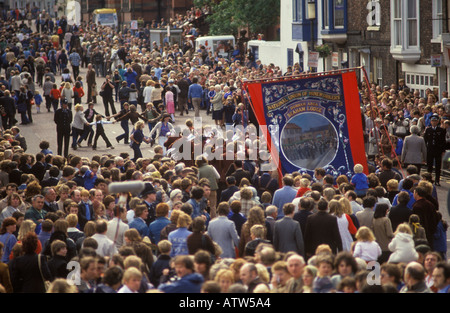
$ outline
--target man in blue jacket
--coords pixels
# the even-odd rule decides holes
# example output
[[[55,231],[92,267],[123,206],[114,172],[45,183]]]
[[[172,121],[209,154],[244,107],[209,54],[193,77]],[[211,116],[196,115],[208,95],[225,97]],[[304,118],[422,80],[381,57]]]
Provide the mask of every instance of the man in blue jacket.
[[[133,228],[137,230],[142,238],[149,235],[149,228],[146,222],[145,222],[148,216],[148,208],[144,205],[137,205],[135,209],[135,217],[131,223],[129,225],[129,229]]]
[[[180,255],[175,258],[174,263],[175,270],[177,275],[179,279],[175,281],[162,284],[157,288],[164,293],[200,293],[202,284],[203,284],[204,280],[203,276],[200,274],[195,272],[194,263],[189,255]]]
[[[188,101],[191,102],[192,106],[194,107],[195,117],[199,117],[200,113],[199,112],[202,98],[203,90],[202,86],[198,83],[198,77],[194,77],[192,81],[192,83],[189,87],[188,94]]]
[[[74,81],[76,81],[78,76],[79,76],[79,67],[81,62],[81,58],[77,51],[74,49],[72,49],[72,53],[70,54],[68,59],[70,62],[72,66],[72,70],[74,78]]]

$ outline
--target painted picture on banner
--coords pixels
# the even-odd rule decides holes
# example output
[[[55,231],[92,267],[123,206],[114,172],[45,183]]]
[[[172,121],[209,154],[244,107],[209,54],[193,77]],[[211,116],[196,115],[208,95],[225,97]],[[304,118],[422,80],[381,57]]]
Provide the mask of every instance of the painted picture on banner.
[[[362,134],[362,126],[358,91],[354,73],[350,73],[326,75],[310,75],[296,79],[249,84],[248,89],[259,124],[267,125],[272,145],[272,153],[276,152],[280,163],[279,170],[283,173],[290,173],[295,171],[306,172],[313,175],[315,169],[320,167],[325,169],[326,173],[334,176],[345,175],[349,177],[353,174],[354,158],[358,158],[358,163],[364,161],[365,155]],[[256,100],[259,106],[255,107]]]
[[[294,165],[304,169],[313,170],[318,167],[324,167],[330,163],[335,157],[338,146],[338,134],[330,121],[322,115],[314,113],[303,113],[295,116],[287,122],[281,133],[281,149],[287,160]]]

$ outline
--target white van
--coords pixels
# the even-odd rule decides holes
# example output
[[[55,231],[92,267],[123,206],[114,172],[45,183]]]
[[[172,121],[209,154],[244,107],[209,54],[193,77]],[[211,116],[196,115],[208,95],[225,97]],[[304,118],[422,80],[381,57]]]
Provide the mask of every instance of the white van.
[[[217,50],[219,56],[224,58],[228,58],[230,54],[234,49],[235,43],[235,39],[233,35],[226,35],[222,36],[208,36],[198,37],[195,41],[195,47],[196,51],[203,45],[209,53],[210,51],[214,54]]]
[[[116,9],[105,8],[103,9],[97,9],[93,11],[93,19],[94,23],[104,26],[108,26],[114,29],[118,29],[118,18],[117,14]]]

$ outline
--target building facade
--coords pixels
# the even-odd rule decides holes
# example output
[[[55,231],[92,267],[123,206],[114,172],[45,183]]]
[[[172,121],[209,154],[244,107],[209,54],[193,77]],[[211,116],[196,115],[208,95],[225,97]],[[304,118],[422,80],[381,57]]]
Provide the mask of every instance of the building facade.
[[[297,62],[306,70],[311,69],[308,65],[310,51],[322,51],[315,71],[326,71],[347,68],[365,67],[369,81],[381,85],[390,85],[402,78],[411,89],[419,90],[422,96],[428,88],[440,95],[449,88],[450,76],[450,36],[448,32],[449,0],[281,0],[280,33],[280,41],[250,41],[249,46],[263,63],[273,63],[280,66],[283,70]],[[364,76],[362,71],[358,71],[358,79],[363,82]]]
[[[83,17],[84,20],[89,20],[93,10],[101,8],[113,8],[117,10],[120,23],[128,23],[133,20],[138,20],[142,19],[146,23],[151,23],[153,19],[158,21],[162,18],[167,21],[171,18],[175,17],[176,14],[180,14],[184,15],[193,5],[193,0],[156,0],[152,1],[144,0],[80,0]]]

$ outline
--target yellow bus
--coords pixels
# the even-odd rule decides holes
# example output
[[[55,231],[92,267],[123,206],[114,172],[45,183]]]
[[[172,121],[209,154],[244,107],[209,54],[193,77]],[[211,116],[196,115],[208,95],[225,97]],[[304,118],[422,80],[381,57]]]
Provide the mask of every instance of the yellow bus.
[[[93,11],[93,20],[96,24],[104,26],[109,26],[113,28],[118,28],[118,18],[117,14],[116,9],[104,8],[102,9],[97,9]]]

